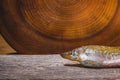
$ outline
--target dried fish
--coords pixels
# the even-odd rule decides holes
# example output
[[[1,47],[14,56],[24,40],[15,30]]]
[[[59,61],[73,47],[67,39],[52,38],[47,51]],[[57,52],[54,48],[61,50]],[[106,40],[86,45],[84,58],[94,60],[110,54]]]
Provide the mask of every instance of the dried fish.
[[[106,67],[120,67],[120,47],[116,47],[102,46],[94,45],[90,45],[88,46],[83,46],[79,48],[77,48],[71,51],[67,52],[61,54],[62,57],[73,61],[77,61],[81,63],[80,64],[86,67],[99,67],[97,68]]]

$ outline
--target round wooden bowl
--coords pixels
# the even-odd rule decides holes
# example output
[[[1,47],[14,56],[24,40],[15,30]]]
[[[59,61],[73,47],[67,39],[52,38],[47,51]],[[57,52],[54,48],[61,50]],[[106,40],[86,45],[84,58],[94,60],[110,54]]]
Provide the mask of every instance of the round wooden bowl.
[[[64,52],[72,49],[78,47],[86,45],[101,45],[116,46],[120,46],[120,1],[118,0],[0,0],[0,31],[9,44],[16,50],[20,53],[25,54],[56,54]]]

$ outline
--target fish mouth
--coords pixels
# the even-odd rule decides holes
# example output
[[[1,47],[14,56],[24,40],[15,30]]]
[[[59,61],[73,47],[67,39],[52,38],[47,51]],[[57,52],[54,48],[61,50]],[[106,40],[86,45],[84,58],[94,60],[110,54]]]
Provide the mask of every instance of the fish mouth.
[[[62,57],[67,59],[71,57],[70,56],[67,52],[59,54],[62,56]]]
[[[68,54],[68,52],[64,53],[59,54],[62,55],[60,56],[66,59],[72,60],[73,61],[77,61],[77,59],[76,59],[71,55]]]

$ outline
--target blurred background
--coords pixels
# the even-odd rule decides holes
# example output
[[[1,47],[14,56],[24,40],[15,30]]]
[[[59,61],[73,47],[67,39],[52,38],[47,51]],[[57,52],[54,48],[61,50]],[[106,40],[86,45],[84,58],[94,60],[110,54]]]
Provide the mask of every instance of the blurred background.
[[[12,54],[17,52],[12,48],[9,46],[9,45],[4,39],[0,33],[0,55],[4,54],[2,55],[7,54]]]

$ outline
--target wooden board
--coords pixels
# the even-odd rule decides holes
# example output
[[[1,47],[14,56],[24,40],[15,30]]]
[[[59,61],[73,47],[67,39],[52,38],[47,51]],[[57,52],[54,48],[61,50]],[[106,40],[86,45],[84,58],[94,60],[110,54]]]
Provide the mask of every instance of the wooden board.
[[[18,55],[13,56],[14,55],[10,56],[0,56],[0,80],[7,80],[5,79],[14,80],[12,79],[19,80],[120,80],[120,68],[114,68],[102,69],[86,68],[78,66],[79,63],[69,61],[62,58],[58,55],[36,55],[32,56],[24,55],[26,56],[21,55],[17,56]],[[69,66],[64,66],[64,64],[69,64]]]
[[[16,50],[20,53],[27,54],[57,54],[63,52],[68,51],[77,47],[79,47],[85,45],[99,45],[116,46],[120,46],[120,0],[51,0],[0,0],[0,30],[2,34],[9,44]]]
[[[15,53],[16,51],[10,47],[6,41],[5,41],[1,35],[0,36],[0,55],[5,54]]]

